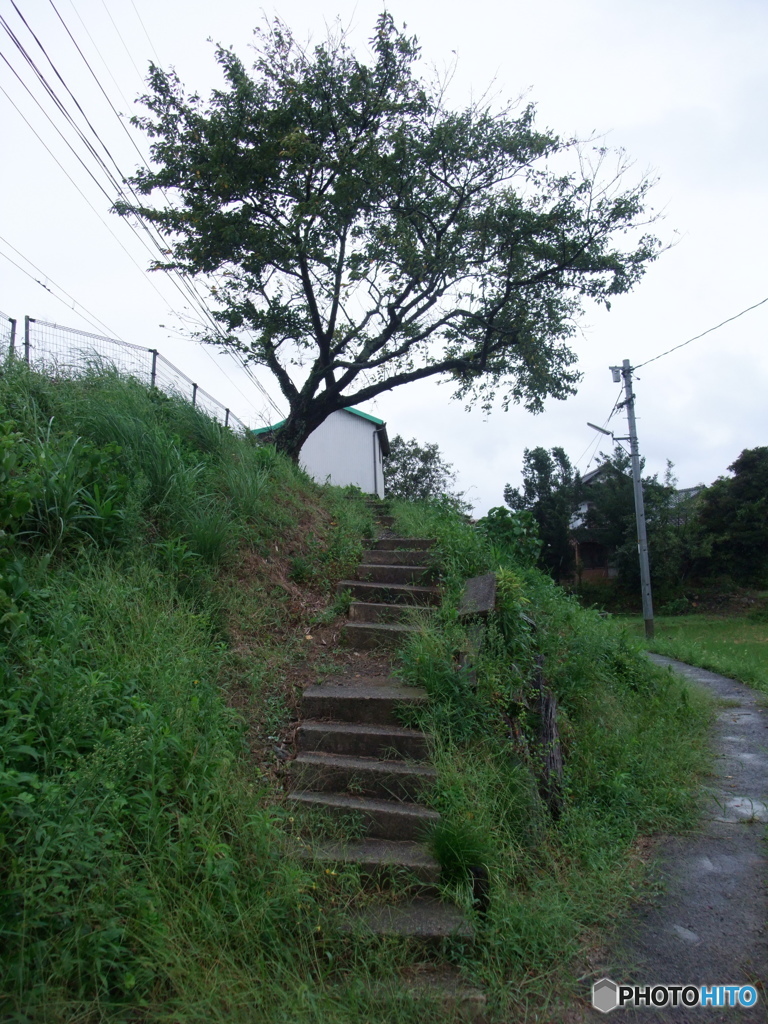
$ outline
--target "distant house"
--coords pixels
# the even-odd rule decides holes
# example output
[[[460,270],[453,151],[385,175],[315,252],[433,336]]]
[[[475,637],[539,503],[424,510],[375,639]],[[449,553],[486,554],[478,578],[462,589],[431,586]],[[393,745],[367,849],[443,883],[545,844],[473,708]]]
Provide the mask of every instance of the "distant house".
[[[569,526],[574,554],[576,575],[583,580],[598,581],[614,579],[618,576],[615,548],[600,538],[600,532],[589,527],[589,512],[594,503],[589,492],[595,487],[604,485],[612,473],[616,472],[607,462],[581,478],[582,501],[571,517]],[[695,513],[697,500],[704,489],[703,485],[673,491],[669,498],[670,524],[678,528],[683,527]],[[631,487],[631,479],[627,476],[627,487]]]
[[[571,541],[574,551],[576,574],[581,580],[608,580],[616,577],[618,572],[613,557],[613,550],[593,536],[586,526],[589,510],[592,504],[589,498],[588,489],[603,482],[610,469],[609,464],[603,464],[593,471],[584,475],[581,479],[581,485],[587,492],[576,511],[572,514],[570,522]]]
[[[389,454],[389,444],[385,421],[350,407],[332,413],[309,437],[301,449],[299,463],[315,481],[341,486],[356,485],[364,492],[384,497],[383,458]],[[286,421],[254,430],[254,434],[266,437]]]

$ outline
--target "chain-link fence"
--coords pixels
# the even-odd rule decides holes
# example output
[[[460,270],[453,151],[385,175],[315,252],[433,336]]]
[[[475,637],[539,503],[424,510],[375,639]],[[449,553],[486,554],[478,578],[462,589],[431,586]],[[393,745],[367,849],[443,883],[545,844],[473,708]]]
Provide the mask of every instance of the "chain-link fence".
[[[0,360],[7,358],[9,354],[13,354],[16,340],[16,333],[17,321],[0,312]]]
[[[110,365],[152,387],[156,387],[166,393],[184,398],[211,417],[220,421],[237,433],[246,432],[246,425],[226,407],[155,350],[44,321],[25,317],[23,340],[15,337],[15,346],[11,339],[15,322],[7,318],[0,319],[0,345],[4,345],[4,354],[15,349],[15,353],[35,369],[50,375],[78,373],[94,365]]]

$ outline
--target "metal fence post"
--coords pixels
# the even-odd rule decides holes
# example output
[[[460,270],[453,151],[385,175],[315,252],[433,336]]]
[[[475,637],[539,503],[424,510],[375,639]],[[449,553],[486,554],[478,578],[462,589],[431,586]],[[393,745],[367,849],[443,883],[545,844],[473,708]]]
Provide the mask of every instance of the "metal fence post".
[[[30,351],[31,347],[30,336],[30,324],[36,322],[35,319],[25,315],[25,338],[24,343],[25,357],[25,361],[29,366],[30,362]]]
[[[11,359],[15,354],[15,345],[17,322],[15,318],[9,318],[11,326],[9,355],[10,353]]]
[[[152,356],[151,377],[151,387],[155,388],[156,384],[156,374],[157,366],[158,350],[151,349]]]
[[[196,399],[198,387],[197,383],[193,383],[192,406],[196,408]]]
[[[229,426],[229,418],[230,412],[229,408],[225,408],[225,419],[224,424],[225,428]]]

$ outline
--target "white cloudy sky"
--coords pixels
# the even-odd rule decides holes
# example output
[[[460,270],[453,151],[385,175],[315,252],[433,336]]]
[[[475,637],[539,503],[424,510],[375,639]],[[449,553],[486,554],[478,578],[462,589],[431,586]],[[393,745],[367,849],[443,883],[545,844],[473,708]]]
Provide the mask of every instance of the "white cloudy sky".
[[[486,415],[449,400],[449,389],[429,382],[382,396],[368,410],[388,421],[389,432],[438,443],[481,513],[501,501],[504,483],[518,484],[524,448],[561,445],[584,471],[598,436],[585,423],[604,423],[619,392],[607,367],[626,358],[641,363],[768,297],[768,117],[768,4],[760,0],[515,0],[506,4],[391,0],[387,9],[419,37],[426,60],[440,67],[459,59],[451,93],[457,105],[484,91],[491,79],[502,96],[526,95],[538,105],[539,123],[563,135],[605,133],[609,144],[625,148],[635,161],[635,173],[659,176],[653,204],[665,213],[658,230],[674,246],[659,259],[633,294],[617,299],[611,312],[589,309],[575,344],[584,378],[578,394],[535,417],[520,409]],[[10,263],[8,256],[55,291],[62,288],[124,340],[157,348],[252,425],[274,415],[238,365],[179,336],[183,301],[167,281],[141,273],[150,259],[123,222],[107,212],[109,204],[55,131],[68,132],[5,30],[0,26],[0,73],[0,311],[22,320],[25,314],[91,330],[79,315]],[[238,0],[19,0],[0,0],[0,15],[47,76],[56,79],[31,29],[124,171],[133,171],[137,154],[66,34],[57,9],[121,114],[131,115],[149,59],[175,66],[184,84],[204,94],[218,83],[211,41],[232,45],[244,56],[261,9]],[[768,304],[638,372],[636,387],[640,444],[650,471],[662,473],[667,459],[673,460],[681,487],[714,480],[744,448],[767,444]],[[321,39],[338,15],[362,52],[382,3],[371,0],[289,0],[264,12],[281,16],[301,38]],[[54,155],[97,211],[92,210],[54,159]],[[610,426],[623,435],[624,423],[615,417]],[[53,125],[22,85],[40,100]],[[278,405],[285,403],[263,375]]]

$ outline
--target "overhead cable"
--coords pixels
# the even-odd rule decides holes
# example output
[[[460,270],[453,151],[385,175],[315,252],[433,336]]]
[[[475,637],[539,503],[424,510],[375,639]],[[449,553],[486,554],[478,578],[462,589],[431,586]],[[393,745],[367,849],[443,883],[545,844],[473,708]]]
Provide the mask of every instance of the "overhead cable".
[[[634,371],[671,353],[676,351],[692,342],[701,338],[708,334],[713,332],[753,310],[767,303],[768,303],[768,296],[762,300],[697,335],[678,345],[644,362],[633,367]]]

